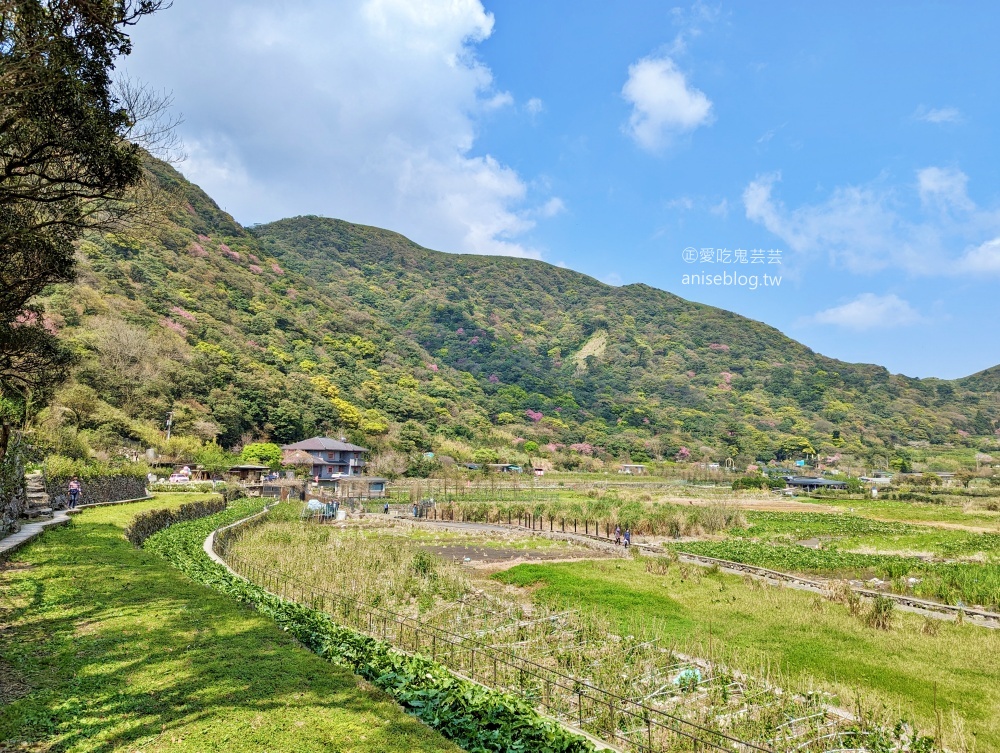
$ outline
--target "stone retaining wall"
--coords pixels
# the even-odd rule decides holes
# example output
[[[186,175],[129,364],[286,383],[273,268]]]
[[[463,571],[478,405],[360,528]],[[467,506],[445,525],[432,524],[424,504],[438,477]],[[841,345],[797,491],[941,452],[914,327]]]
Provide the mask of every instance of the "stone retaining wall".
[[[21,437],[15,434],[11,436],[6,454],[0,464],[0,537],[19,531],[18,519],[23,515],[26,504],[26,499]]]
[[[146,496],[146,479],[127,476],[117,476],[115,477],[102,477],[80,482],[82,490],[80,495],[79,504],[110,502],[142,498]],[[61,480],[57,482],[46,479],[46,490],[50,499],[50,506],[54,509],[64,509],[68,507],[67,481]]]

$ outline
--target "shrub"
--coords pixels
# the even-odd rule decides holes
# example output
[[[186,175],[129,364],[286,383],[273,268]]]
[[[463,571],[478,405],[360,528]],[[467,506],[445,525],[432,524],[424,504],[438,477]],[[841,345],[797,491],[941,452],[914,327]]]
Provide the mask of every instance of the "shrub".
[[[736,479],[732,484],[732,490],[760,489],[762,490],[771,489],[779,489],[785,486],[784,480],[755,474],[741,477]]]
[[[892,626],[895,608],[895,602],[891,599],[885,596],[879,595],[874,598],[865,613],[863,619],[864,623],[869,627],[884,630],[890,630]]]
[[[143,462],[134,463],[128,462],[109,462],[74,459],[58,455],[50,455],[45,459],[42,469],[47,480],[53,483],[59,483],[67,481],[74,476],[78,477],[81,481],[86,481],[104,477],[120,477],[145,478],[150,470],[148,465]]]
[[[125,536],[134,546],[139,547],[152,535],[178,522],[194,520],[220,512],[226,508],[226,499],[221,498],[184,504],[176,510],[164,509],[152,511],[138,515],[125,530]]]
[[[158,482],[148,485],[147,489],[151,492],[190,493],[206,493],[213,492],[223,493],[225,489],[225,483],[214,484],[211,482],[193,482],[181,484],[176,484],[165,482]]]

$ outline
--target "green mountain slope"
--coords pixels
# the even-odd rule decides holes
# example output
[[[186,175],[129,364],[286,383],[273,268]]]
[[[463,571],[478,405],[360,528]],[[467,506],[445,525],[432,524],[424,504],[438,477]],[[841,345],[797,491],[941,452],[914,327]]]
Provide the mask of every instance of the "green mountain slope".
[[[159,220],[135,237],[93,237],[81,244],[81,276],[78,285],[55,290],[46,301],[50,319],[80,356],[75,376],[40,421],[40,437],[65,454],[163,443],[155,427],[173,410],[177,442],[212,439],[230,447],[257,435],[288,442],[315,433],[342,432],[377,449],[407,454],[432,449],[471,459],[474,449],[492,449],[499,457],[520,457],[524,439],[542,445],[539,453],[568,468],[588,463],[591,455],[641,460],[685,454],[746,462],[786,458],[811,449],[821,454],[895,454],[894,446],[915,443],[992,447],[1000,411],[990,371],[958,381],[909,379],[871,365],[848,364],[821,356],[766,325],[640,284],[614,288],[570,270],[524,259],[447,254],[424,249],[393,232],[324,218],[299,217],[245,230],[175,171],[159,162],[149,166],[169,198]]]

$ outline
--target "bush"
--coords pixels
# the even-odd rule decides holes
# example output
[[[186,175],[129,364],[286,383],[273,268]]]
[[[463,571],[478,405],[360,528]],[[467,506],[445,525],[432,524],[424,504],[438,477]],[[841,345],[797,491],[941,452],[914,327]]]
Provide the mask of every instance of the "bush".
[[[732,484],[732,489],[736,490],[759,489],[763,490],[768,489],[779,489],[785,487],[785,480],[778,478],[772,478],[762,475],[748,475],[736,479]]]
[[[863,620],[868,627],[883,630],[890,630],[892,627],[895,608],[895,602],[891,599],[885,596],[879,595],[874,598],[864,615]]]
[[[211,482],[193,482],[178,484],[166,482],[158,482],[148,485],[148,490],[152,492],[187,493],[206,493],[213,492],[224,493],[226,486],[222,483],[214,484]]]
[[[86,481],[104,477],[125,477],[145,479],[150,471],[149,466],[144,462],[133,463],[129,462],[105,462],[101,461],[73,459],[57,455],[50,455],[45,460],[42,467],[43,473],[49,482],[58,484],[67,481],[75,476],[82,481]]]
[[[125,530],[125,536],[134,546],[139,547],[152,535],[178,522],[194,520],[220,512],[226,508],[226,499],[221,498],[184,504],[176,510],[164,509],[152,511],[138,515]]]

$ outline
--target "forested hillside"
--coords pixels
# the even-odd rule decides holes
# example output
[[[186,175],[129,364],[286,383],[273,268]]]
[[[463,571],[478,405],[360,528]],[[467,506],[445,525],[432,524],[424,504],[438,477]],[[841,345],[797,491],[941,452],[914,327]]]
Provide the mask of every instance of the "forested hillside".
[[[148,168],[163,191],[158,214],[129,236],[91,236],[81,243],[79,283],[56,288],[45,300],[48,327],[57,328],[77,358],[72,378],[37,420],[36,441],[46,449],[73,457],[155,446],[173,455],[194,457],[214,440],[227,449],[260,438],[286,443],[318,433],[342,433],[383,453],[387,472],[419,467],[418,454],[431,449],[462,459],[545,457],[559,467],[584,467],[597,459],[733,458],[737,465],[809,454],[900,455],[910,443],[993,448],[1000,412],[991,371],[955,381],[903,378],[877,366],[848,364],[820,356],[764,324],[642,285],[611,287],[581,274],[528,259],[445,254],[421,248],[394,232],[328,219],[303,216],[245,230],[169,166],[151,161]],[[167,447],[161,429],[172,410],[174,436]]]

